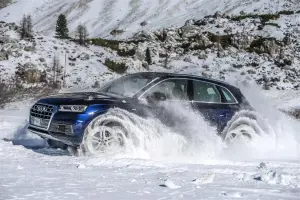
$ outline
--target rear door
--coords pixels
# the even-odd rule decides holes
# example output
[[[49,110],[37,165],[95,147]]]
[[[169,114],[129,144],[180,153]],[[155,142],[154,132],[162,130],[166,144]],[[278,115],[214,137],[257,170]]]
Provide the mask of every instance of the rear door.
[[[216,85],[212,83],[199,80],[193,80],[192,89],[191,88],[192,94],[192,104],[194,109],[202,114],[206,120],[208,120],[212,125],[216,126],[219,132],[221,132],[231,118],[238,109],[238,104],[236,100],[232,94],[226,88]]]

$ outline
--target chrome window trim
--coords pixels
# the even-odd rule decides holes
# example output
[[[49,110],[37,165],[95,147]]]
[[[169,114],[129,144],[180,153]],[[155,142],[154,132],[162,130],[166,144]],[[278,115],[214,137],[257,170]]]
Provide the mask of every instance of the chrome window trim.
[[[226,90],[232,95],[235,101],[236,102],[230,103],[221,103],[223,102],[218,103],[214,102],[196,101],[192,100],[188,101],[178,100],[166,100],[169,101],[181,102],[202,103],[208,104],[225,105],[235,105],[239,104],[239,103],[236,98],[232,93],[230,90],[223,86],[219,84],[213,83],[208,81],[196,79],[197,78],[187,78],[183,77],[175,78],[177,77],[173,77],[171,78],[167,78],[160,81],[155,84],[143,92],[138,98],[138,100],[142,100],[144,101],[147,99],[141,97],[151,89],[164,81],[172,79],[184,79],[188,81],[189,80],[196,81],[200,81],[202,82],[211,84],[215,86],[215,87],[218,86],[225,89]],[[219,93],[220,93],[219,90],[216,88],[218,92]],[[222,94],[218,94],[220,95]]]
[[[225,103],[228,104],[239,104],[239,100],[238,102],[235,96],[234,96],[230,90],[225,87],[218,85],[218,86],[223,88],[224,89],[233,97],[235,102],[231,103]]]
[[[155,77],[157,78],[152,79],[148,84],[143,87],[132,96],[133,97],[134,97],[145,88],[149,85],[153,83],[154,82],[159,79],[159,77]]]
[[[29,117],[29,125],[30,127],[34,127],[34,128],[46,131],[49,131],[50,126],[52,122],[52,120],[54,116],[57,112],[57,106],[49,104],[41,103],[36,103],[30,108]],[[38,126],[33,125],[30,123],[31,115],[31,110],[34,105],[36,105],[36,104],[48,106],[54,106],[52,107],[56,109],[54,110],[53,111],[49,120],[49,123],[47,128],[43,128]]]
[[[208,82],[204,82],[200,80],[191,80],[194,82],[198,81],[196,82],[199,82],[206,83],[212,85],[215,90],[215,93],[216,91],[219,97],[220,102],[213,102],[201,101],[197,101],[191,100],[194,102],[203,102],[208,103],[221,104],[222,102],[221,94],[220,93],[215,84]],[[193,95],[193,100],[195,97],[194,91],[193,90],[194,97]],[[195,88],[194,85],[194,83],[193,84],[193,89]]]
[[[135,93],[131,96],[130,97],[121,95],[117,95],[120,96],[129,98],[133,98],[134,97],[145,88],[149,85],[153,83],[155,81],[159,79],[161,77],[156,77],[154,78],[148,83],[146,85],[140,89]],[[112,82],[110,82],[106,84],[101,88],[103,88],[108,87],[106,86]],[[101,91],[99,90],[99,92],[103,92]]]
[[[173,77],[171,78],[167,78],[160,81],[153,85],[142,93],[138,98],[138,100],[146,100],[145,98],[141,98],[142,96],[154,87],[163,82],[167,80],[178,79],[176,80],[181,79],[183,79],[188,81],[189,79],[183,77],[177,78]],[[169,101],[184,101],[182,100],[178,100],[175,99],[171,100],[166,100]],[[183,102],[187,102],[189,101],[185,101]]]

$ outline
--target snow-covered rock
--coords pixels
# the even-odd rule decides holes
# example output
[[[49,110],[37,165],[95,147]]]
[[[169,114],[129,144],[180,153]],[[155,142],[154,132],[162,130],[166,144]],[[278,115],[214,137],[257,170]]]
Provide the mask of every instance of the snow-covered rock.
[[[288,174],[284,173],[277,172],[273,170],[269,170],[271,171],[264,171],[258,174],[254,175],[254,177],[253,177],[255,180],[264,182],[268,184],[275,184],[290,185],[296,182],[297,182],[295,177]]]
[[[162,187],[166,187],[172,189],[177,189],[181,187],[181,186],[175,184],[172,180],[168,179],[166,180],[165,180],[163,184],[159,185]]]
[[[192,183],[198,185],[200,185],[212,183],[214,182],[215,174],[216,173],[207,173],[209,174],[202,175],[202,176],[198,178],[193,180]]]

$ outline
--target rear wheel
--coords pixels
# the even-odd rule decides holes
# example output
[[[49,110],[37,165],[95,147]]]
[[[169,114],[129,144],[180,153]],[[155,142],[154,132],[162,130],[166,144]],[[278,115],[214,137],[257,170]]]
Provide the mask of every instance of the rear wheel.
[[[223,132],[222,138],[225,143],[229,144],[242,141],[247,143],[253,140],[258,134],[257,130],[253,129],[253,127],[249,124],[251,123],[243,122],[239,122],[231,126],[224,134]]]
[[[126,131],[123,126],[122,126],[118,123],[110,120],[104,121],[100,121],[98,122],[96,118],[86,129],[84,134],[83,141],[81,145],[81,148],[84,154],[99,154],[109,152],[117,151],[121,149],[125,146],[125,138],[127,134]]]
[[[272,127],[269,124],[266,119],[265,119],[258,114],[258,113],[251,111],[244,110],[239,112],[235,114],[231,120],[228,123],[221,135],[224,142],[228,144],[236,143],[237,141],[240,142],[244,142],[248,143],[254,140],[255,138],[260,137],[266,135],[272,135],[273,131]]]

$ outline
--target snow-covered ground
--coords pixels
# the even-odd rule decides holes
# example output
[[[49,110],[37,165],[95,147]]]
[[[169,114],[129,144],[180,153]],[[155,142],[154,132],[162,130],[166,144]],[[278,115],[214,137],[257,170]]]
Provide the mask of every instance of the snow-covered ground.
[[[247,13],[255,11],[261,13],[274,13],[283,10],[296,10],[300,8],[299,1],[295,0],[226,0],[222,1],[218,0],[146,0],[16,0],[16,2],[1,10],[0,15],[1,20],[9,22],[19,22],[24,14],[32,14],[36,30],[42,31],[46,34],[53,34],[56,21],[59,14],[63,13],[67,15],[71,32],[74,32],[76,26],[83,23],[87,26],[91,36],[111,37],[109,33],[114,29],[125,30],[125,33],[119,36],[123,38],[130,37],[135,33],[142,30],[154,30],[172,26],[182,26],[186,20],[193,18],[198,19],[218,11],[229,14],[238,14],[242,11]],[[149,23],[143,27],[139,24],[144,21]]]
[[[265,199],[299,199],[300,193],[300,164],[299,131],[300,122],[292,120],[276,111],[275,107],[280,108],[295,105],[296,95],[279,94],[274,92],[263,95],[258,88],[252,87],[243,91],[252,104],[259,112],[263,116],[267,118],[275,133],[275,139],[271,137],[259,143],[249,147],[251,151],[243,146],[238,146],[239,150],[213,145],[219,141],[209,135],[211,130],[200,128],[208,131],[194,134],[201,134],[202,142],[200,146],[190,150],[195,150],[188,154],[180,149],[180,140],[176,140],[177,136],[168,132],[162,133],[166,142],[157,140],[156,133],[152,132],[151,148],[142,150],[137,148],[135,152],[124,154],[99,155],[91,157],[75,157],[62,150],[52,150],[44,146],[44,141],[35,136],[26,134],[25,127],[29,108],[35,101],[30,100],[8,104],[4,110],[0,110],[0,138],[14,139],[12,143],[0,139],[0,199],[6,200],[19,199],[31,200],[50,199],[177,199]],[[148,134],[148,140],[151,140],[151,130],[144,124],[139,134]],[[160,125],[151,121],[152,127]],[[174,145],[174,140],[179,145]],[[12,144],[22,144],[26,146],[18,145]],[[281,104],[278,99],[282,99]]]

